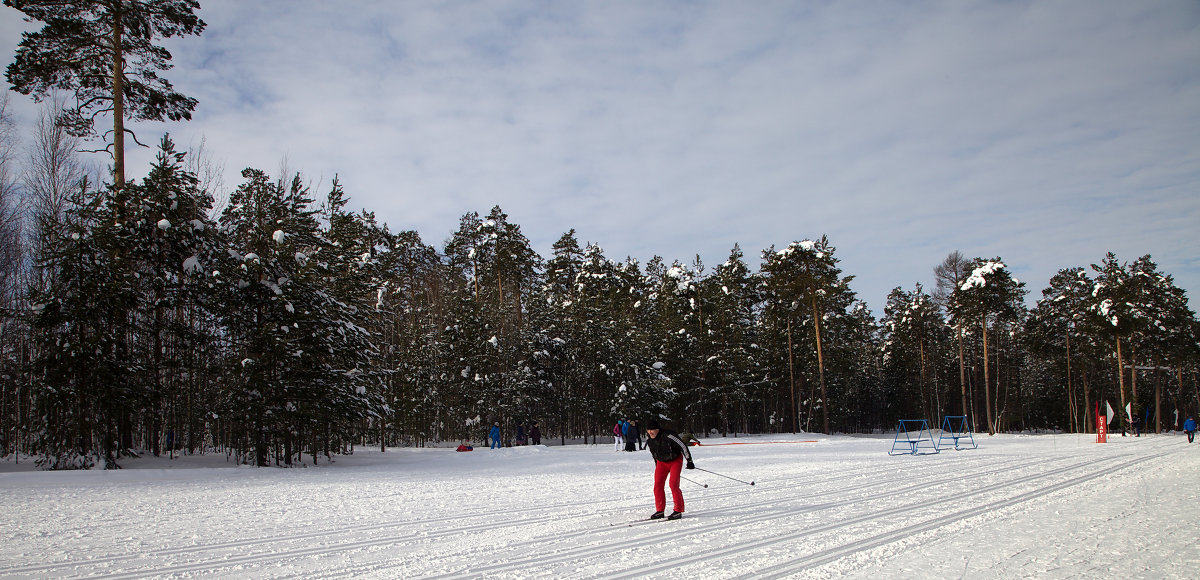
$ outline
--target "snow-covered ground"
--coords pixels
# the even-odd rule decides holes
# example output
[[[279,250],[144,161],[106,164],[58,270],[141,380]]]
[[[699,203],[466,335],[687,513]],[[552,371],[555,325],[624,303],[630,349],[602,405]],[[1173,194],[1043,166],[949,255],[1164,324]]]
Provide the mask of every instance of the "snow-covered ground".
[[[892,437],[800,436],[713,438],[694,450],[696,466],[755,483],[751,486],[698,470],[685,472],[686,517],[680,521],[641,522],[652,510],[649,453],[614,452],[611,445],[526,448],[456,453],[449,449],[360,450],[331,464],[301,469],[262,469],[227,466],[222,455],[177,460],[137,459],[118,471],[40,472],[0,462],[0,577],[56,578],[217,577],[248,578],[785,578],[1083,578],[1200,578],[1200,441],[1190,446],[1182,435],[1112,437],[1107,445],[1079,435],[976,436],[980,448],[918,456],[888,456]]]

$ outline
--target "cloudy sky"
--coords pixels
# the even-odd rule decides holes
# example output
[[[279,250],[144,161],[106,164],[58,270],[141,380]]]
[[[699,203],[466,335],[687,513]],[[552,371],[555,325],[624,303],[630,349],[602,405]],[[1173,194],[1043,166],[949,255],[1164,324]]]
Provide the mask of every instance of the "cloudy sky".
[[[165,76],[200,104],[191,123],[141,125],[143,143],[168,129],[182,146],[205,139],[208,151],[227,169],[226,190],[237,186],[240,169],[251,166],[276,174],[284,161],[324,191],[336,173],[356,206],[373,211],[394,230],[414,229],[439,249],[466,212],[502,207],[544,257],[562,233],[574,227],[581,242],[596,242],[612,258],[723,261],[737,242],[754,268],[763,249],[828,234],[856,291],[879,316],[892,287],[933,286],[932,268],[955,249],[970,257],[1002,257],[1035,298],[1058,269],[1097,263],[1110,250],[1127,262],[1147,253],[1188,292],[1195,310],[1200,289],[1200,1],[1121,0],[886,2],[525,2],[357,2],[201,0],[205,34],[168,42],[177,66]],[[1,7],[0,47],[10,60],[22,26],[15,10]],[[152,151],[138,151],[129,175],[141,174]]]

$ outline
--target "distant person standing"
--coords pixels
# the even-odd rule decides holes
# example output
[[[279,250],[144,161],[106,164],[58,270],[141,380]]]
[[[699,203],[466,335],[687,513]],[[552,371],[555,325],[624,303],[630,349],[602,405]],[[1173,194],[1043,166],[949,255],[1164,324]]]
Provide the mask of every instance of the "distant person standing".
[[[688,469],[695,469],[688,446],[683,443],[676,432],[662,428],[657,420],[651,419],[646,423],[647,445],[655,461],[654,485],[653,490],[656,510],[649,519],[663,519],[666,503],[664,485],[669,484],[672,494],[674,512],[666,517],[670,520],[677,520],[682,517],[685,505],[680,483],[681,471],[685,464]]]
[[[626,423],[627,428],[625,432],[625,451],[629,452],[633,452],[637,451],[638,447],[641,443],[642,439],[640,433],[640,429],[636,420],[631,420]]]
[[[1194,420],[1192,416],[1189,416],[1184,423],[1183,429],[1188,438],[1188,442],[1191,443],[1194,441],[1195,434],[1197,427],[1196,421]]]
[[[500,429],[499,422],[495,422],[491,428],[489,435],[490,441],[491,439],[490,449],[498,449],[503,447],[500,437]]]
[[[529,434],[532,445],[541,445],[541,435],[539,427],[537,421],[534,421],[531,426]]]
[[[527,444],[525,425],[523,421],[519,422],[516,431],[516,438],[515,445],[519,446],[523,446]]]
[[[621,451],[624,445],[623,438],[623,420],[618,420],[613,427],[614,441],[614,451]]]

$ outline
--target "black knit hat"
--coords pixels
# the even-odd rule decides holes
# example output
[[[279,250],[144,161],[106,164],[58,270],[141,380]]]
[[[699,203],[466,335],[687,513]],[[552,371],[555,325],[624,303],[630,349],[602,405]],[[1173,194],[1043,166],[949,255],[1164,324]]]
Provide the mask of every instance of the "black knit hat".
[[[645,425],[645,430],[656,430],[660,429],[660,423],[655,419],[649,419]]]

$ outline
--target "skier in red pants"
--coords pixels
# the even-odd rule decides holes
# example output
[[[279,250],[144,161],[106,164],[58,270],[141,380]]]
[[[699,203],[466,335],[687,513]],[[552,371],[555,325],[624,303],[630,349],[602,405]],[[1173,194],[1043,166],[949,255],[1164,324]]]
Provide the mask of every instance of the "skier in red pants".
[[[655,461],[654,494],[656,512],[649,519],[663,519],[666,504],[664,484],[669,483],[672,494],[674,512],[667,519],[676,520],[681,518],[685,508],[684,500],[680,484],[681,470],[686,462],[687,469],[695,469],[689,450],[676,432],[662,428],[656,420],[651,419],[646,423],[647,445]]]

